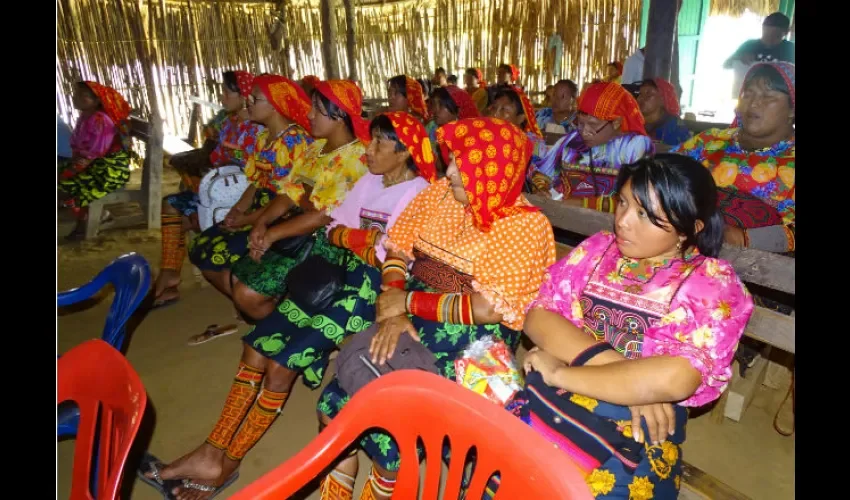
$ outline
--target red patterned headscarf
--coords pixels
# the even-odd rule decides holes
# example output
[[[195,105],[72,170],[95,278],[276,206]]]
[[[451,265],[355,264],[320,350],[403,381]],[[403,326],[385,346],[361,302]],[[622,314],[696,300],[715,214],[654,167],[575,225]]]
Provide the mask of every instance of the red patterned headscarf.
[[[93,81],[84,81],[83,83],[94,93],[101,103],[102,108],[104,112],[113,122],[117,126],[126,121],[129,117],[131,109],[129,104],[121,94],[112,88]]]
[[[512,79],[514,82],[518,82],[520,79],[520,71],[518,67],[514,65],[509,65],[511,71]]]
[[[294,81],[288,78],[277,75],[265,74],[255,77],[253,84],[260,89],[278,113],[291,120],[309,132],[311,131],[309,120],[307,116],[311,107],[311,102],[305,91]]]
[[[473,214],[474,225],[483,232],[488,232],[496,220],[527,211],[538,211],[534,206],[517,206],[523,186],[526,169],[533,147],[526,134],[513,124],[500,119],[487,117],[460,120],[444,125],[437,130],[437,137],[445,163],[450,164],[449,155],[453,155],[469,202],[468,210]]]
[[[420,83],[415,79],[409,76],[405,75],[405,85],[406,95],[410,109],[411,110],[426,119],[428,118],[428,109],[425,98],[423,89]]]
[[[362,109],[362,92],[356,84],[347,80],[329,80],[318,82],[315,86],[316,90],[336,105],[348,115],[353,126],[355,136],[365,144],[369,143],[371,139],[371,135],[369,131],[369,122],[361,117]]]
[[[452,100],[457,105],[459,112],[458,118],[461,119],[478,117],[479,113],[477,108],[467,92],[454,85],[451,85],[444,87]]]
[[[520,87],[516,86],[511,88],[518,96],[522,104],[523,112],[526,118],[526,131],[541,138],[543,137],[543,135],[536,120],[536,115],[533,107],[528,97]]]
[[[314,75],[307,75],[303,77],[302,77],[301,81],[306,84],[314,88],[321,80],[320,78]]]
[[[744,81],[739,94],[739,101],[746,88],[746,84],[755,70],[761,67],[768,66],[776,70],[784,81],[789,90],[792,109],[795,109],[796,97],[795,72],[795,63],[780,61],[772,62],[761,62],[752,65],[745,76]],[[739,128],[741,122],[738,110],[736,108],[736,117],[732,125],[733,128]]]
[[[668,114],[678,117],[681,112],[680,103],[673,84],[667,80],[656,76],[652,81],[655,85],[661,95],[664,108]]]
[[[416,165],[420,176],[432,183],[436,180],[436,168],[433,147],[426,130],[420,121],[414,116],[405,112],[390,112],[385,114],[390,120],[392,126],[399,140],[407,149]]]
[[[622,76],[624,68],[624,66],[622,62],[618,61],[614,61],[609,64],[613,66],[617,69],[618,75],[616,76]]]
[[[251,73],[244,71],[233,71],[234,76],[236,77],[237,83],[239,90],[240,95],[247,98],[251,94],[253,86],[254,77]]]
[[[484,77],[482,70],[478,68],[474,68],[479,85],[480,89],[487,86],[486,80],[485,82]]]
[[[631,132],[646,136],[645,121],[635,98],[619,84],[611,82],[598,82],[590,85],[579,97],[577,103],[578,111],[608,121],[612,121],[618,118],[622,119],[621,131],[626,132]]]

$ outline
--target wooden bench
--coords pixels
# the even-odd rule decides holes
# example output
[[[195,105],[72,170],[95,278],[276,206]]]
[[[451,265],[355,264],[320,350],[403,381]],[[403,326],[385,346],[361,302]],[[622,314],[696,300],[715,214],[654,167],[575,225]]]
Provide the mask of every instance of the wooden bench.
[[[741,378],[736,369],[728,388],[712,412],[712,417],[715,421],[727,418],[738,421],[751,402],[756,391],[763,383],[773,388],[788,389],[784,381],[768,383],[771,371],[785,373],[790,384],[790,371],[782,364],[773,363],[767,359],[771,349],[780,351],[787,356],[793,356],[795,352],[795,315],[788,316],[760,307],[756,307],[745,331],[746,336],[759,340],[767,344],[762,356],[748,372],[746,378]],[[742,249],[724,245],[719,257],[730,262],[743,282],[794,295],[795,291],[795,262],[794,258],[753,249]],[[526,195],[530,201],[541,209],[555,228],[586,236],[592,235],[601,230],[611,230],[613,226],[613,214],[571,206],[534,195]],[[722,498],[743,499],[748,498],[686,462],[680,499]],[[571,249],[568,245],[557,244],[557,258],[563,258]]]
[[[122,217],[113,224],[111,228],[136,226],[141,223],[146,223],[148,229],[159,229],[162,192],[163,144],[163,135],[161,122],[154,126],[135,116],[131,116],[131,136],[146,144],[146,152],[143,164],[141,189],[121,189],[89,204],[89,213],[85,228],[85,238],[90,239],[97,236],[104,207],[111,204],[138,202],[142,208],[143,214],[135,216]]]

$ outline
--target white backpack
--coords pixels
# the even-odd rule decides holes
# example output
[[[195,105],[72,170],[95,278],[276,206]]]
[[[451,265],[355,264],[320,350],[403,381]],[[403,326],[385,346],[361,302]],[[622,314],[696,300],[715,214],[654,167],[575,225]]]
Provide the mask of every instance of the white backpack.
[[[213,169],[202,178],[199,189],[199,205],[198,210],[199,224],[202,231],[224,220],[228,212],[238,201],[249,185],[249,181],[239,166],[230,165]]]

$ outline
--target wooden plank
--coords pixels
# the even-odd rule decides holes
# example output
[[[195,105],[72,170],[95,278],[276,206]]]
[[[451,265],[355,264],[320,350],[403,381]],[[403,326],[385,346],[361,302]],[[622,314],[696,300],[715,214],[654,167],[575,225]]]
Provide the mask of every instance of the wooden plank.
[[[787,256],[751,249],[744,249],[724,245],[720,255],[722,259],[729,261],[743,281],[791,294],[795,294],[795,259]],[[549,219],[553,226],[583,235],[591,235],[601,230],[611,230],[613,226],[613,214],[568,205],[535,195],[526,195],[530,202],[541,208],[543,212]]]
[[[767,347],[763,353],[757,358],[753,367],[746,370],[746,378],[741,378],[737,366],[737,362],[733,368],[733,376],[727,391],[726,403],[722,414],[727,418],[739,422],[752,401],[758,388],[762,385],[766,372],[768,351],[771,347]]]
[[[768,360],[765,377],[763,384],[772,389],[787,389],[791,381],[791,372],[794,365],[794,354],[786,351],[774,350]]]
[[[795,353],[795,318],[778,313],[774,311],[756,306],[747,326],[745,334],[750,337],[761,341],[790,353]]]
[[[684,461],[682,463],[682,483],[679,498],[686,500],[751,500],[749,497],[690,464]]]

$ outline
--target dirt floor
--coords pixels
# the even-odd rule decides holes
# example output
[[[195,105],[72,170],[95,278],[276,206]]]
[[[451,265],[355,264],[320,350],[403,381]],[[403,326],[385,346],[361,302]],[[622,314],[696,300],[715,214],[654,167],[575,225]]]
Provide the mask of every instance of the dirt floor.
[[[195,347],[186,346],[187,337],[202,332],[207,325],[234,323],[232,305],[209,285],[201,285],[194,277],[189,262],[183,269],[182,300],[174,306],[151,312],[142,318],[129,343],[127,356],[144,381],[153,411],[146,415],[145,426],[152,428],[148,450],[167,462],[190,451],[203,442],[218,416],[233,377],[241,347],[238,334]],[[712,475],[753,499],[781,500],[794,498],[795,437],[783,437],[773,430],[771,421],[784,392],[763,387],[740,423],[727,420],[722,424],[713,423],[709,414],[691,420],[688,426],[688,439],[684,447],[685,460]],[[317,434],[315,406],[320,391],[310,391],[299,381],[282,415],[244,461],[239,480],[218,498],[223,498],[261,476],[294,454]],[[155,268],[159,259],[159,233],[142,230],[106,230],[96,241],[58,245],[58,290],[65,290],[85,283],[114,258],[129,251],[141,253]],[[60,311],[58,321],[58,347],[60,354],[87,339],[99,337],[111,298],[78,312]],[[58,498],[69,498],[74,441],[64,441],[58,444]],[[126,476],[133,489],[129,499],[154,500],[160,497],[154,489],[135,479],[134,468],[128,468]],[[71,230],[72,222],[60,212],[59,237]],[[361,456],[361,473],[358,488],[368,470]],[[314,492],[307,498],[318,499],[318,493]]]

